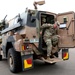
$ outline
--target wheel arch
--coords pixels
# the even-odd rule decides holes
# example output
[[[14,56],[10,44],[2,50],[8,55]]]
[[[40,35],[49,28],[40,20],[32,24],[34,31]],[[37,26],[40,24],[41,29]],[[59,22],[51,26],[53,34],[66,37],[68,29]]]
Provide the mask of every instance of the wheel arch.
[[[8,55],[8,50],[11,48],[13,48],[13,46],[12,42],[7,42],[6,47],[6,58]]]

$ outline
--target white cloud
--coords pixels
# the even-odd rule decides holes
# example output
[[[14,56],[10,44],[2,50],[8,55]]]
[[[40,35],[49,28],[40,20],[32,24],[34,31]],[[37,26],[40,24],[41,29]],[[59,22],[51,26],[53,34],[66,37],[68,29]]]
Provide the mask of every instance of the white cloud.
[[[20,13],[24,12],[26,7],[31,8],[29,9],[34,9],[33,4],[34,1],[41,1],[39,0],[0,0],[0,20],[3,19],[6,14],[8,15],[7,19],[9,19],[15,16],[19,13]],[[75,11],[75,1],[73,0],[45,0],[46,4],[45,4],[42,6],[38,6],[38,9],[40,10],[51,11],[49,12],[60,13],[70,11]]]

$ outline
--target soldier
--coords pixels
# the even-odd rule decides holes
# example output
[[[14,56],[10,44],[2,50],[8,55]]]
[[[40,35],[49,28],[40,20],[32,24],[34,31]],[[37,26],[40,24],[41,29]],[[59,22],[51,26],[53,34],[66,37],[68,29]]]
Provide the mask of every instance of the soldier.
[[[54,25],[54,34],[53,34],[51,39],[52,41],[52,53],[53,55],[57,50],[58,52],[58,44],[60,36],[58,34],[59,26],[60,24],[57,20]],[[56,57],[54,55],[52,56]]]
[[[56,24],[43,24],[41,27],[42,31],[43,30],[45,29],[44,33],[43,38],[47,46],[47,59],[50,60],[52,60],[50,58],[52,50],[52,47],[57,47],[58,43],[59,36],[57,35],[58,31],[58,27],[59,23],[57,22],[54,23]],[[39,33],[42,34],[42,32]]]

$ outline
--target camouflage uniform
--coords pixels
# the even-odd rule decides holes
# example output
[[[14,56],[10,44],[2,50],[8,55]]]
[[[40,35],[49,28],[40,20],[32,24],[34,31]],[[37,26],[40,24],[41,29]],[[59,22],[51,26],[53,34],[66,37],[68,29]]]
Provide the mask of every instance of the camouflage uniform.
[[[52,48],[53,45],[55,47],[58,43],[58,36],[56,35],[57,33],[58,28],[56,28],[58,27],[54,28],[54,25],[50,24],[43,24],[41,27],[42,29],[46,28],[44,33],[43,38],[47,46],[47,56],[48,58],[51,54]]]

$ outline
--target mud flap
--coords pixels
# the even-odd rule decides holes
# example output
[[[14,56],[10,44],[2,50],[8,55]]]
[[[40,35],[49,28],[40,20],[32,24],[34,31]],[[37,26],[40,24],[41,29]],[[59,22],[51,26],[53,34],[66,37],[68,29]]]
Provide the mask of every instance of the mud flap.
[[[45,62],[53,64],[51,63],[55,63],[57,62],[64,61],[62,59],[58,58],[53,58],[50,60],[45,59],[42,57],[41,59]]]
[[[22,71],[23,71],[33,68],[33,55],[31,53],[30,55],[26,55],[22,56]]]
[[[69,58],[69,50],[67,49],[62,49],[62,59],[64,60],[68,60]]]

